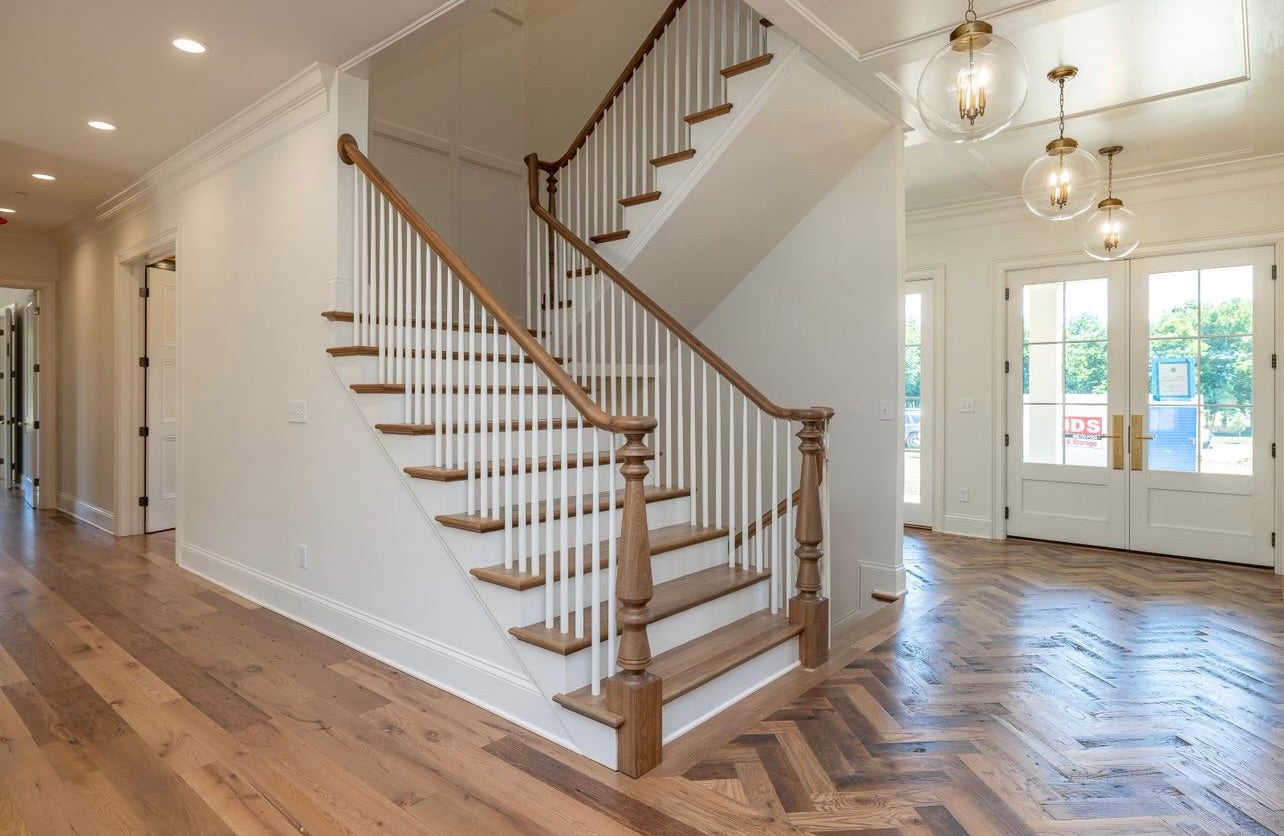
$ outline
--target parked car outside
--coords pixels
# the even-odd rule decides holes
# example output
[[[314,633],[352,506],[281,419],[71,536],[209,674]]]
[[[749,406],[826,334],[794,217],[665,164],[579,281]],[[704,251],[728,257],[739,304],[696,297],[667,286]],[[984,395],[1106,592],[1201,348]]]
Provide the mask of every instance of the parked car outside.
[[[904,444],[906,449],[917,450],[921,448],[921,409],[906,409],[904,413]]]

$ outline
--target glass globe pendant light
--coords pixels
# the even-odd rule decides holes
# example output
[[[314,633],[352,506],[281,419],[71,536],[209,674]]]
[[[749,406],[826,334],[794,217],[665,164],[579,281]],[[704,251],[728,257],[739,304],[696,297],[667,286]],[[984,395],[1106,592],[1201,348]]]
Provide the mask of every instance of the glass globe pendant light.
[[[1023,180],[1022,193],[1027,206],[1036,216],[1055,221],[1067,220],[1078,216],[1092,208],[1099,192],[1101,169],[1096,157],[1079,148],[1076,140],[1065,136],[1065,82],[1077,75],[1077,67],[1061,66],[1047,73],[1049,80],[1060,85],[1060,137],[1047,144],[1046,151],[1029,166]]]
[[[1108,158],[1108,196],[1098,204],[1097,211],[1092,214],[1083,228],[1082,243],[1085,252],[1095,259],[1103,261],[1119,260],[1128,257],[1139,245],[1136,215],[1124,207],[1123,200],[1113,197],[1113,158],[1124,149],[1118,145],[1101,148],[1098,153]]]
[[[917,106],[925,124],[932,133],[945,140],[958,143],[979,141],[994,136],[1009,125],[1023,106],[1028,92],[1028,67],[1012,42],[993,34],[991,23],[978,19],[973,7],[974,0],[969,0],[964,22],[951,32],[949,44],[939,50],[929,62],[920,78],[917,91]]]

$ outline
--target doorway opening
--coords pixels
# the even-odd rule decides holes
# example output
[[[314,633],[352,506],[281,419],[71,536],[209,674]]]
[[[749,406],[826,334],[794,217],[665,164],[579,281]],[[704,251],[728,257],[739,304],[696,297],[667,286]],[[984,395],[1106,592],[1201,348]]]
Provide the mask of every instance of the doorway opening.
[[[1275,304],[1272,271],[1274,247],[1257,247],[1097,264],[1014,271],[1008,274],[1007,389],[1007,531],[1011,535],[1262,566],[1275,564]]]
[[[934,528],[936,435],[935,352],[936,348],[935,305],[936,273],[908,274],[904,294],[904,315],[902,325],[904,360],[904,390],[902,394],[903,522],[909,526]]]
[[[5,490],[21,489],[26,504],[33,508],[40,507],[42,490],[40,475],[41,417],[40,290],[0,288],[0,391],[0,460]]]
[[[142,456],[143,492],[138,501],[143,513],[143,529],[148,534],[176,527],[178,479],[177,467],[179,426],[177,357],[178,345],[177,301],[178,264],[173,256],[146,265],[140,295],[142,306],[142,341],[145,351],[140,359],[144,423],[140,428]]]

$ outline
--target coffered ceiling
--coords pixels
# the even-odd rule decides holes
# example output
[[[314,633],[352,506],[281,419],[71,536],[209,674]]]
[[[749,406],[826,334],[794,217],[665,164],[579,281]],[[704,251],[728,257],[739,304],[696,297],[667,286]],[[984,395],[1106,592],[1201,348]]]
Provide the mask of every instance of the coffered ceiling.
[[[1030,92],[1025,106],[1009,130],[981,144],[955,145],[939,141],[924,129],[913,100],[919,75],[966,11],[966,0],[753,0],[754,6],[842,74],[856,92],[906,130],[907,208],[911,213],[1003,199],[1018,195],[1024,170],[1046,142],[1056,136],[1057,88],[1044,79],[1047,71],[1060,64],[1077,65],[1081,75],[1067,85],[1067,132],[1089,151],[1112,143],[1126,146],[1115,167],[1121,179],[1284,154],[1284,1],[1264,0],[977,0],[976,11],[1019,48],[1030,68]]]

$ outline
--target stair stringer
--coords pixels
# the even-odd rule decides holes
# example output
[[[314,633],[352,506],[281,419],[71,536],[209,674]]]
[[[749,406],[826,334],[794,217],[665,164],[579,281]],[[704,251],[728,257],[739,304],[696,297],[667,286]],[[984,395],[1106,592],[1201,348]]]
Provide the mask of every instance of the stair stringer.
[[[489,666],[474,665],[496,689],[490,696],[474,693],[456,683],[448,682],[415,664],[408,658],[394,658],[335,636],[365,653],[409,675],[440,688],[573,751],[593,757],[581,748],[566,720],[567,711],[551,700],[553,695],[541,687],[510,636],[507,643],[512,667],[488,659]],[[342,359],[331,357],[329,365],[337,383],[348,393],[349,401],[411,500],[423,516],[428,528],[456,571],[463,577],[474,601],[498,632],[506,635],[508,628],[500,622],[486,602],[476,582],[447,540],[443,527],[435,519],[436,513],[449,513],[455,509],[443,508],[435,512],[426,506],[424,495],[411,484],[412,480],[402,472],[384,437],[362,409],[359,399],[366,396],[354,392],[345,378]],[[437,643],[446,644],[440,637],[432,637]],[[382,626],[387,632],[396,625]]]

